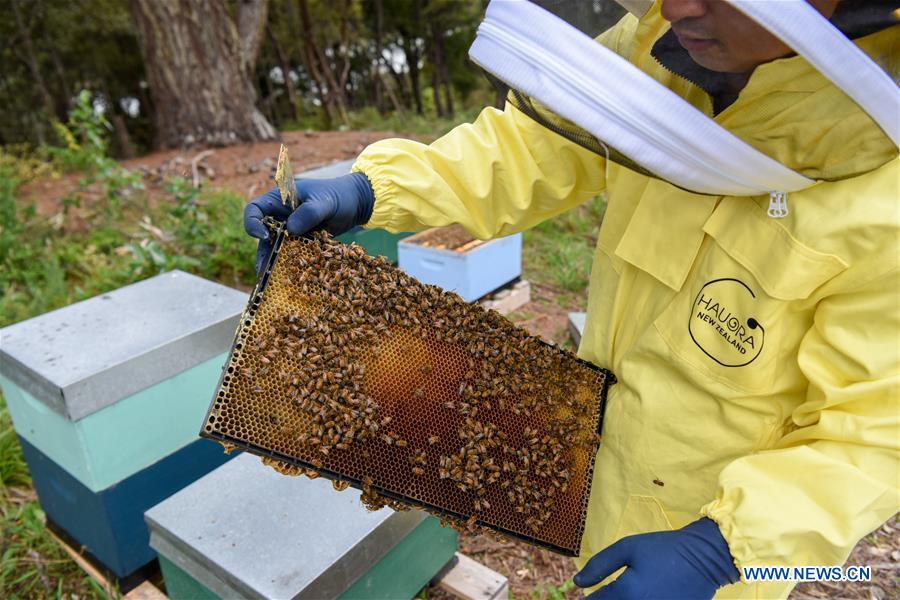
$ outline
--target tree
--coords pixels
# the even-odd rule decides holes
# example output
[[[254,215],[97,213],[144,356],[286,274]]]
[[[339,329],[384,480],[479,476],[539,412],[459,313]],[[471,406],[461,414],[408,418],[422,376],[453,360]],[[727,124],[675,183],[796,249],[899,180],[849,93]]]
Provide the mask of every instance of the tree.
[[[24,52],[24,61],[28,68],[35,85],[40,94],[47,117],[52,117],[55,113],[54,103],[40,68],[36,52],[29,28],[25,24],[20,6],[21,0],[12,0],[12,6],[14,18]],[[38,121],[37,136],[40,143],[44,143],[46,139],[42,120]]]
[[[263,31],[267,22],[268,0],[238,0],[236,15],[238,32],[241,43],[241,51],[242,65],[250,78],[253,74],[259,52]]]
[[[221,0],[129,0],[143,53],[154,104],[155,144],[160,147],[175,147],[201,143],[220,145],[236,142],[274,139],[277,133],[255,105],[256,95],[247,72],[244,49],[237,26]]]

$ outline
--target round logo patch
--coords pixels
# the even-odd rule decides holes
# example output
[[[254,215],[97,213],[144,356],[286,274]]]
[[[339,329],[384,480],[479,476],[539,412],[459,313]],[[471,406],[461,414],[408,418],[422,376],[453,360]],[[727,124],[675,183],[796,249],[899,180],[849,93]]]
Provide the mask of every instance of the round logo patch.
[[[756,296],[750,288],[740,280],[732,278],[723,278],[708,282],[701,289],[694,300],[689,321],[689,332],[694,343],[708,356],[720,365],[727,367],[741,367],[750,364],[761,354],[765,341],[765,328],[754,316]]]

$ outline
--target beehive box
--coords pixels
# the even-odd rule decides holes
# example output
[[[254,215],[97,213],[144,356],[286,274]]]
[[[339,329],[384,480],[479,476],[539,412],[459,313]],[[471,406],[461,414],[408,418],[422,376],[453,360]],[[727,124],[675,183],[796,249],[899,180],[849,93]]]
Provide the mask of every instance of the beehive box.
[[[418,233],[399,242],[398,247],[398,267],[421,282],[438,286],[447,291],[455,292],[466,301],[471,302],[501,287],[521,275],[521,234],[485,241],[477,240],[458,224]]]
[[[339,489],[352,485],[363,490],[362,501],[370,507],[411,505],[423,507],[458,527],[487,528],[574,556],[579,550],[609,373],[519,330],[497,313],[488,312],[434,286],[422,285],[381,258],[367,257],[358,246],[344,246],[322,236],[298,240],[279,234],[271,261],[244,314],[230,358],[200,434],[263,455],[267,462],[287,473],[329,477]]]
[[[0,383],[37,492],[48,519],[83,546],[117,576],[124,577],[154,559],[142,515],[145,509],[227,460],[209,440],[197,440],[196,423],[202,419],[224,364],[247,295],[179,271],[173,271],[1,329]]]
[[[307,598],[380,599],[412,598],[453,556],[456,549],[456,532],[439,527],[436,519],[415,511],[398,513],[386,508],[372,513],[359,509],[359,492],[336,493],[326,481],[284,477],[261,464],[257,458],[245,453],[147,511],[146,518],[151,531],[151,545],[159,553],[168,596],[174,600],[193,600],[197,598]]]
[[[360,226],[334,238],[338,241],[349,244],[355,243],[361,246],[370,256],[384,256],[391,263],[396,264],[398,260],[398,252],[399,242],[411,235],[406,233],[394,234],[382,229],[365,229]]]

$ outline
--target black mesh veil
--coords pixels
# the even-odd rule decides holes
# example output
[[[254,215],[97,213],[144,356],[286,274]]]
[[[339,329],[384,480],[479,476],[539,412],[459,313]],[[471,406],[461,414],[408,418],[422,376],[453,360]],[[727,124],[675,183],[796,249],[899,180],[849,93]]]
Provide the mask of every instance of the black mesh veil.
[[[543,126],[593,152],[635,171],[652,176],[648,171],[608,144],[599,140],[592,134],[570,121],[557,115],[536,100],[518,90],[509,87],[506,83],[487,72],[482,71],[498,93],[498,97],[504,97],[506,101]],[[626,9],[613,0],[529,0],[566,21],[586,35],[595,38],[614,25],[627,13]]]
[[[498,92],[498,96],[546,128],[593,152],[629,169],[653,177],[658,177],[605,141],[598,138],[577,124],[563,117],[522,91],[510,87],[495,76],[483,71]],[[652,2],[641,0],[527,0],[560,18],[589,37],[596,38],[615,24],[628,13],[622,4],[641,11]],[[713,101],[713,115],[717,113],[736,99],[723,92],[723,74],[710,71],[694,63],[675,38],[674,33],[669,31],[654,44],[651,54],[662,67],[690,81],[708,93]],[[829,20],[847,38],[853,40],[895,25],[900,21],[900,0],[849,0],[839,4],[838,8]],[[814,176],[821,180],[843,179],[844,174],[821,172]],[[884,57],[873,57],[889,74],[893,71],[890,64],[882,64]],[[554,40],[547,40],[545,44],[552,44]]]

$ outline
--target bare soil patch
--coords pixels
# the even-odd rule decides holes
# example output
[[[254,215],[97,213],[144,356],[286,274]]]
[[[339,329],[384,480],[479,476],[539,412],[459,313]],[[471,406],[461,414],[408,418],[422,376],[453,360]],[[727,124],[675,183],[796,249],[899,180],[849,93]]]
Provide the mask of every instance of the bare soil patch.
[[[280,141],[233,145],[216,148],[195,148],[188,150],[164,150],[121,162],[124,168],[142,173],[149,206],[154,206],[163,196],[164,184],[169,177],[180,176],[192,181],[196,178],[201,186],[230,190],[251,198],[264,192],[274,186],[273,180]],[[282,133],[282,140],[288,148],[294,173],[298,173],[334,162],[353,158],[369,144],[380,139],[397,136],[391,132],[332,131],[324,132],[291,131]],[[78,190],[79,174],[69,174],[56,179],[43,179],[32,182],[19,189],[22,199],[36,201],[39,214],[51,216],[60,210],[62,198]],[[82,195],[87,205],[101,197],[99,189],[88,189]]]

